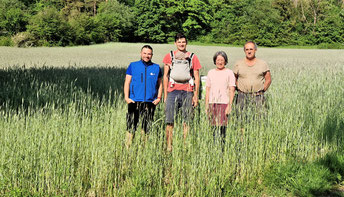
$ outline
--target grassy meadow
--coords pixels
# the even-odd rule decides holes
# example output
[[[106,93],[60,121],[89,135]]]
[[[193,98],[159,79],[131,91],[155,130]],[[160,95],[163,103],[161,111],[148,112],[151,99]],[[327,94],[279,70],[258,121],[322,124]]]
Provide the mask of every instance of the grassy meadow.
[[[246,124],[242,126],[236,118],[236,111],[230,116],[224,152],[219,144],[213,141],[213,135],[204,112],[204,99],[195,115],[187,140],[183,142],[182,125],[177,123],[175,127],[172,153],[166,153],[164,126],[164,104],[159,104],[156,114],[153,129],[146,139],[138,132],[130,149],[125,149],[126,119],[126,105],[123,98],[123,86],[126,68],[130,62],[138,60],[140,49],[144,44],[112,43],[100,45],[59,48],[18,48],[0,47],[0,196],[294,196],[341,195],[340,190],[332,186],[343,184],[344,178],[344,50],[293,49],[259,48],[256,56],[268,62],[272,73],[272,83],[266,95],[268,109],[263,118],[253,118]],[[212,61],[213,54],[220,49],[229,55],[229,68],[232,68],[235,61],[244,57],[243,49],[236,47],[191,45],[187,48],[198,56],[203,67],[200,74],[206,75],[209,69],[214,68]],[[154,51],[153,61],[162,65],[163,55],[176,48],[171,44],[152,44]]]

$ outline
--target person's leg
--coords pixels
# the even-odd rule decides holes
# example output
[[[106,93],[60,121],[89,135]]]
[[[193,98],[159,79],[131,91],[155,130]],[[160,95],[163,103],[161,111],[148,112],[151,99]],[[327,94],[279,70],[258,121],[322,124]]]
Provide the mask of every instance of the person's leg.
[[[218,143],[221,147],[221,150],[224,151],[225,144],[226,132],[227,127],[225,126],[214,126],[210,127],[212,128],[214,144],[218,145]]]
[[[218,130],[218,126],[212,125],[211,128],[211,130],[213,134],[213,140],[214,144],[216,144],[218,137],[218,133],[217,135]]]
[[[236,117],[238,122],[241,127],[243,127],[244,122],[245,118],[245,111],[244,111],[246,99],[245,98],[245,94],[239,91],[238,90],[237,95],[235,107]]]
[[[220,130],[221,137],[222,139],[222,143],[226,142],[225,141],[226,133],[226,131],[228,120],[229,113],[227,116],[226,111],[226,109],[228,105],[229,104],[219,104],[220,117],[221,115],[219,125],[221,125]]]
[[[188,134],[189,129],[189,125],[188,124],[192,121],[193,117],[193,109],[194,111],[192,104],[193,92],[189,92],[183,91],[181,96],[182,106],[183,123],[183,132],[184,140],[185,140]]]
[[[213,143],[216,144],[217,134],[216,117],[216,104],[212,103],[210,105],[209,103],[208,110],[208,116],[211,126],[211,130],[210,130],[213,135]]]
[[[148,134],[150,131],[152,126],[152,122],[154,117],[154,114],[156,106],[152,103],[147,103],[149,102],[145,103],[144,103],[140,109],[142,111],[140,111],[142,122],[142,131],[146,134]]]
[[[146,129],[147,124],[146,123],[147,121],[145,115],[146,117],[146,112],[147,110],[145,108],[146,106],[144,102],[140,102],[137,107],[138,111],[138,115],[139,119],[138,122],[141,122],[141,135],[144,136],[147,128]]]
[[[156,106],[152,103],[146,102],[147,103],[142,103],[142,105],[140,107],[140,118],[142,122],[142,129],[141,131],[142,139],[145,143],[147,140],[148,135],[147,134],[151,131],[152,127],[152,123],[154,116],[154,114]]]
[[[167,151],[171,152],[172,151],[172,147],[173,131],[174,125],[172,124],[167,124],[166,127],[166,135],[167,147]]]
[[[213,141],[215,145],[217,143],[218,135],[217,117],[216,108],[216,104],[214,103],[210,104],[209,103],[208,114],[211,126],[211,131],[213,134]]]
[[[255,96],[257,97],[255,99],[257,111],[256,114],[257,112],[257,118],[260,119],[264,118],[266,114],[265,98],[263,93],[262,95]]]
[[[238,90],[236,102],[237,109],[239,112],[240,113],[243,111],[246,103],[245,94],[239,91]]]
[[[219,141],[219,143],[220,143],[222,147],[225,142],[226,132],[226,127],[228,119],[226,113],[226,109],[228,105],[229,104],[212,104],[212,105],[210,108],[212,119],[213,120],[212,124],[217,126],[213,126],[214,134],[214,141]]]
[[[137,125],[139,120],[139,111],[137,107],[138,103],[131,103],[129,104],[128,105],[127,122],[127,128],[126,143],[126,147],[128,148],[131,146],[133,138],[134,138],[136,129],[137,129]]]
[[[238,96],[237,103],[239,107],[239,109],[237,113],[239,113],[238,116],[238,120],[240,127],[240,131],[241,135],[240,139],[241,143],[244,139],[245,131],[245,124],[249,122],[250,120],[250,115],[252,114],[251,109],[252,111],[252,95],[243,93],[242,92],[238,92]]]
[[[222,145],[224,145],[225,144],[226,132],[227,127],[225,126],[221,126],[220,128],[220,132]]]
[[[176,91],[171,91],[173,92],[169,92],[167,96],[165,108],[166,122],[166,135],[167,149],[168,151],[172,151],[172,140],[173,136],[174,120],[176,104],[176,98],[178,94],[178,92]]]
[[[133,137],[134,139],[134,134],[133,133],[127,132],[126,139],[126,148],[129,149],[132,143]]]
[[[186,139],[188,134],[189,126],[188,124],[184,122],[183,125],[183,134],[184,142]]]
[[[226,135],[226,131],[227,127],[225,126],[221,126],[220,128],[221,142],[221,149],[223,153],[225,149]]]

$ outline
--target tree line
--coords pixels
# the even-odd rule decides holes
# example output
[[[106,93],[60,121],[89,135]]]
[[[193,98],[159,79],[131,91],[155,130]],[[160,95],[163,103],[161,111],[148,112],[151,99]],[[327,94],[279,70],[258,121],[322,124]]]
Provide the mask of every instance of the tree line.
[[[138,42],[165,43],[171,41],[177,32],[183,32],[191,40],[206,43],[215,43],[240,45],[249,40],[254,40],[261,46],[269,47],[291,45],[318,45],[327,48],[344,48],[344,0],[178,0],[46,0],[0,0],[0,45],[31,46],[62,46],[85,45],[108,42]]]

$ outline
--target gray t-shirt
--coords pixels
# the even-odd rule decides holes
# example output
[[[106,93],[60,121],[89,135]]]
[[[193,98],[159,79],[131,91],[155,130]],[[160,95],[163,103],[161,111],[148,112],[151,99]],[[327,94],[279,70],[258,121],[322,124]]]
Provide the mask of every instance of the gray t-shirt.
[[[250,66],[246,64],[245,59],[236,62],[233,70],[234,74],[238,77],[237,80],[237,88],[241,91],[247,93],[251,93],[260,91],[264,89],[265,77],[266,72],[270,71],[270,70],[266,62],[262,60],[258,59],[256,59],[256,63],[254,65]]]

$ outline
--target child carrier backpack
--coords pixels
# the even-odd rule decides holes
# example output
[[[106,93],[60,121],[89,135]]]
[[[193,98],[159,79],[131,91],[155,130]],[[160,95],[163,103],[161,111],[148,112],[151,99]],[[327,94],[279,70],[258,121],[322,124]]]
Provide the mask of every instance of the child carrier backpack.
[[[191,53],[189,57],[182,60],[178,59],[175,58],[173,52],[173,51],[170,52],[171,56],[171,61],[172,63],[170,67],[169,80],[171,83],[171,87],[173,87],[175,83],[176,84],[184,84],[188,83],[192,86],[194,86],[193,76],[192,61],[194,54],[195,53]]]

